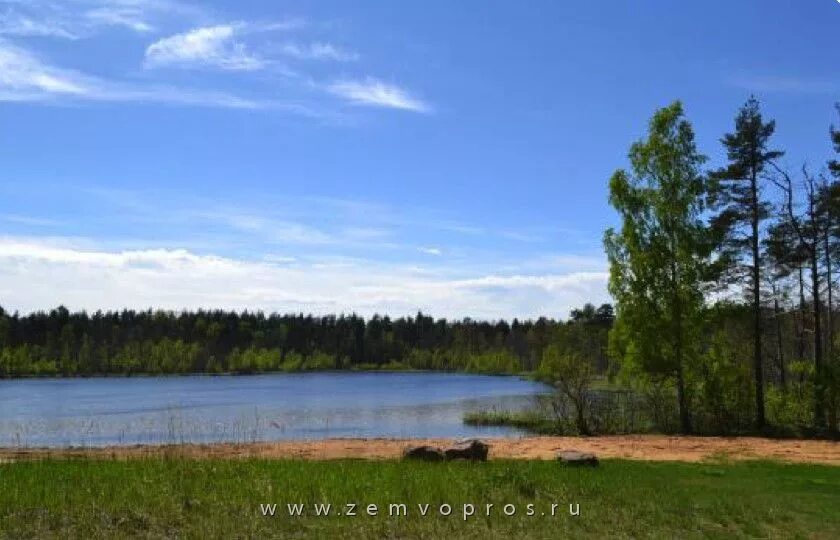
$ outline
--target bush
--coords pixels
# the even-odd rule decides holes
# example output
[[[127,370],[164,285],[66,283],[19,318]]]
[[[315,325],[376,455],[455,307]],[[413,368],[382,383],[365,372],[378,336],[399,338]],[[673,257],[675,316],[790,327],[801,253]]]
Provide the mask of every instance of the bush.
[[[588,419],[590,409],[591,394],[590,388],[595,375],[594,368],[589,360],[574,352],[563,353],[558,346],[551,344],[545,350],[538,371],[538,377],[556,386],[564,398],[571,402],[574,409],[576,426],[579,433],[583,435],[591,434]]]
[[[693,401],[692,406],[695,428],[699,433],[730,433],[751,430],[754,416],[754,396],[751,371],[748,364],[738,360],[749,356],[749,347],[742,342],[732,343],[724,331],[718,331],[712,336],[710,345],[706,352],[699,356],[697,365],[692,368],[690,378]]]
[[[814,425],[814,367],[812,363],[803,361],[797,361],[789,364],[790,380],[787,388],[772,386],[768,387],[766,393],[766,404],[768,418],[771,424],[778,426],[788,426],[799,429]]]

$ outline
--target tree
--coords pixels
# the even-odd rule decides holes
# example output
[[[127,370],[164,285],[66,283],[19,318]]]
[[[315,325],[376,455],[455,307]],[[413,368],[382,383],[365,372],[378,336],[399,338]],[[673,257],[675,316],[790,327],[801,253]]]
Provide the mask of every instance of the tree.
[[[624,341],[623,360],[637,366],[646,374],[670,378],[675,381],[681,428],[685,434],[692,431],[685,371],[698,355],[704,282],[707,278],[709,250],[707,231],[700,218],[706,194],[706,182],[699,170],[706,158],[697,151],[692,125],[684,118],[682,103],[677,102],[654,113],[647,138],[632,145],[629,155],[632,172],[618,170],[610,179],[610,202],[620,215],[622,223],[620,231],[608,230],[605,234],[605,246],[610,265],[609,289],[616,301],[617,322],[613,332],[621,332]]]
[[[835,153],[840,154],[840,129],[836,128],[832,125],[830,128],[830,134],[831,140]],[[836,159],[829,160],[828,166],[831,173],[834,177],[840,179],[840,160]],[[840,103],[836,103],[835,107],[840,115]]]
[[[615,318],[613,305],[606,303],[600,306],[596,311],[595,318],[595,322],[606,327],[610,327],[613,323]]]
[[[545,349],[539,369],[539,375],[541,379],[554,385],[564,396],[570,400],[575,410],[576,427],[582,436],[591,434],[587,419],[590,399],[590,389],[595,373],[594,367],[590,361],[578,352],[563,352],[557,344],[552,344]]]
[[[596,316],[596,307],[591,303],[586,302],[583,307],[579,309],[577,308],[571,310],[570,315],[570,321],[575,323],[580,322],[590,322],[594,320]]]
[[[784,357],[784,349],[782,323],[782,311],[779,303],[787,298],[784,281],[796,272],[798,276],[798,316],[796,321],[797,327],[798,360],[804,359],[805,351],[805,335],[804,328],[805,300],[803,270],[807,263],[807,256],[789,220],[784,217],[769,227],[767,237],[763,240],[764,246],[764,255],[763,259],[767,268],[766,274],[771,287],[777,343],[777,358],[780,383],[784,389],[787,384],[787,368]]]
[[[829,381],[829,428],[833,431],[838,428],[838,410],[840,406],[840,364],[834,353],[834,329],[832,295],[833,289],[832,262],[840,253],[840,160],[831,158],[828,162],[828,168],[835,181],[827,185],[821,194],[823,207],[826,217],[826,225],[824,233],[828,303],[827,315],[829,354],[829,367],[827,374]],[[840,131],[832,125],[830,129],[830,136],[834,152],[840,155]],[[840,114],[840,102],[835,107]]]
[[[821,246],[824,238],[825,219],[820,203],[819,194],[824,187],[808,171],[806,167],[802,167],[803,183],[805,194],[805,212],[799,216],[795,210],[793,182],[789,174],[780,168],[774,166],[780,179],[773,180],[784,193],[784,208],[787,214],[786,220],[794,232],[810,266],[813,325],[813,350],[815,383],[814,388],[814,420],[817,427],[825,427],[825,405],[826,375],[823,348],[820,277],[819,266]]]
[[[571,310],[570,315],[569,323],[575,323],[594,324],[608,327],[612,325],[614,318],[614,314],[613,305],[606,303],[601,305],[597,308],[591,303],[586,302],[581,309],[576,308]]]
[[[726,149],[729,162],[727,166],[712,173],[713,187],[712,192],[714,205],[719,212],[713,221],[725,223],[725,233],[721,247],[735,272],[735,280],[748,282],[746,289],[750,294],[753,317],[753,365],[755,388],[755,421],[757,429],[763,429],[765,421],[764,382],[762,352],[761,274],[762,267],[760,246],[761,222],[768,217],[771,205],[761,197],[761,176],[769,163],[783,155],[781,151],[768,149],[769,141],[775,130],[775,121],[764,122],[758,101],[752,96],[740,110],[735,120],[735,131],[725,135],[721,141]],[[742,262],[745,255],[749,256],[748,263]]]

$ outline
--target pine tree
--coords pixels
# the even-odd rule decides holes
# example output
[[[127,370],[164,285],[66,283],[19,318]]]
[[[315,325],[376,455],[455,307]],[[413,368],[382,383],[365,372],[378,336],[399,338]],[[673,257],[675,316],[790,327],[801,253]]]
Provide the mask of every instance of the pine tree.
[[[839,129],[832,125],[830,129],[830,134],[831,140],[835,153],[840,154],[840,129]],[[829,161],[828,166],[831,173],[834,177],[840,179],[840,159],[833,159]],[[840,103],[834,105],[840,115]]]
[[[826,386],[827,378],[823,345],[823,336],[822,301],[820,271],[820,255],[823,245],[825,225],[825,216],[821,207],[819,195],[824,186],[808,172],[806,167],[802,168],[805,202],[804,212],[799,216],[794,209],[794,191],[792,179],[786,172],[777,167],[775,168],[781,178],[775,182],[783,191],[785,199],[784,207],[787,213],[786,220],[794,232],[800,248],[806,256],[810,271],[813,325],[813,353],[815,377],[814,406],[814,422],[817,428],[825,428],[826,396]]]
[[[712,178],[714,182],[713,197],[715,207],[720,211],[714,221],[725,223],[726,233],[720,248],[733,263],[734,281],[744,283],[749,294],[753,317],[753,365],[755,389],[755,421],[757,429],[763,429],[765,424],[764,382],[762,352],[761,274],[762,268],[760,244],[761,240],[761,222],[769,216],[771,205],[762,198],[761,177],[768,164],[783,155],[782,151],[768,149],[769,141],[775,130],[775,121],[764,122],[758,101],[752,96],[740,110],[735,120],[735,131],[725,135],[721,141],[726,149],[729,163],[726,167],[714,172]]]

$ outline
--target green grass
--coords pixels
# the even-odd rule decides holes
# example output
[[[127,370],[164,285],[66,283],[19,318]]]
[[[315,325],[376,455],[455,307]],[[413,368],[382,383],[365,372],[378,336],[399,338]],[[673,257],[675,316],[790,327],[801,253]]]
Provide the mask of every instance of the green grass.
[[[487,410],[466,413],[463,418],[463,424],[477,426],[507,426],[519,428],[535,434],[555,435],[564,433],[564,425],[540,410],[511,411],[507,410]]]
[[[339,461],[321,462],[249,460],[184,460],[172,458],[129,461],[49,461],[0,464],[0,537],[21,538],[176,537],[189,538],[478,538],[482,539],[545,538],[719,538],[742,537],[781,538],[839,538],[840,532],[840,467],[793,465],[766,462],[689,464],[606,461],[597,469],[567,468],[556,462],[500,461],[478,464]],[[359,503],[358,516],[294,517],[280,514],[286,503]],[[417,516],[417,503],[453,504],[452,516]],[[462,504],[495,504],[493,515],[462,518]],[[387,503],[407,503],[409,517],[388,517]],[[259,503],[278,502],[277,517],[261,517]],[[505,518],[500,509],[507,503],[516,504],[518,515]],[[366,504],[379,504],[379,517],[362,516]],[[568,503],[580,503],[581,516],[568,516]],[[540,516],[553,503],[559,504],[559,516]],[[524,516],[528,502],[535,505],[536,516]]]

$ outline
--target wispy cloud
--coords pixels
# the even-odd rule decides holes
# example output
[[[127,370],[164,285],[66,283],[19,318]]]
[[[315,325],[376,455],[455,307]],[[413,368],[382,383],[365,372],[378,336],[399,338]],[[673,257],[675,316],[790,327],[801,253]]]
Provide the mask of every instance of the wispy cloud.
[[[0,101],[59,101],[63,99],[108,102],[140,102],[243,109],[266,109],[314,117],[323,116],[319,111],[298,103],[245,98],[219,91],[175,87],[163,85],[144,85],[106,80],[77,71],[55,67],[29,51],[0,41]]]
[[[362,80],[344,80],[335,82],[327,87],[330,92],[347,100],[353,104],[398,109],[424,113],[431,112],[431,107],[420,99],[412,96],[405,90],[395,85],[385,83],[374,78],[369,77]]]
[[[442,254],[442,250],[438,248],[434,247],[421,247],[417,249],[420,252],[429,255],[437,256],[441,256]]]
[[[274,63],[251,49],[245,39],[256,34],[291,31],[304,27],[304,21],[300,19],[288,19],[271,22],[239,22],[200,27],[160,39],[147,47],[145,55],[145,67],[160,67],[165,66],[195,68],[200,67],[209,67],[237,71],[252,71],[264,68]],[[317,60],[323,59],[348,60],[352,59],[352,54],[326,43],[316,43],[305,47],[292,44],[287,44],[280,48],[280,53],[300,59]]]
[[[141,7],[137,5],[111,5],[88,10],[85,15],[87,20],[95,24],[100,24],[108,26],[122,26],[141,33],[151,32],[154,28],[147,20]]]
[[[8,11],[0,15],[0,35],[21,36],[55,37],[74,40],[80,37],[78,33],[65,23],[61,21],[48,18],[37,20],[14,12]]]
[[[307,116],[334,123],[346,123],[348,112],[340,110],[336,97],[354,104],[424,112],[432,111],[428,105],[402,88],[373,78],[339,80],[329,84],[330,76],[319,75],[321,81],[306,72],[309,62],[345,62],[359,61],[359,54],[316,36],[300,36],[304,32],[313,33],[305,19],[293,18],[263,21],[216,22],[213,12],[178,0],[0,0],[0,101],[54,102],[73,100],[162,103],[248,109],[267,109]],[[34,52],[48,50],[26,38],[44,37],[74,40],[96,37],[107,39],[101,31],[105,28],[147,34],[174,27],[185,28],[191,29],[156,39],[146,47],[143,64],[150,72],[145,82],[118,80],[53,64]],[[242,77],[237,81],[246,97],[206,88],[208,78],[196,79],[195,88],[187,89],[164,82],[168,72],[160,68],[198,68],[239,72],[252,72],[269,69],[274,77],[283,76],[286,99],[277,99],[277,87],[265,87],[266,77]],[[274,44],[275,36],[265,33],[295,33]],[[296,65],[291,69],[287,64],[294,61]]]
[[[330,43],[320,42],[315,42],[307,45],[303,45],[295,43],[285,43],[280,50],[282,54],[298,59],[305,60],[329,60],[341,62],[359,61],[359,55],[354,52],[345,50]]]
[[[59,2],[52,0],[0,0],[0,8],[6,8],[0,15],[0,34],[22,36],[35,36],[77,39],[93,34],[96,29],[104,27],[121,27],[140,33],[147,33],[156,29],[154,21],[162,21],[174,18],[201,18],[204,12],[197,6],[175,0],[66,0]]]
[[[0,96],[2,100],[4,95],[7,100],[23,100],[29,97],[53,94],[83,96],[93,91],[84,77],[79,73],[67,70],[62,70],[48,65],[26,50],[4,43],[0,40]]]
[[[145,60],[147,67],[174,66],[209,66],[229,70],[255,70],[264,67],[264,62],[248,51],[244,43],[236,39],[236,35],[242,25],[227,24],[193,29],[187,32],[164,38],[152,44],[146,49]]]
[[[333,243],[335,241],[333,236],[317,228],[305,224],[284,220],[278,220],[267,218],[263,216],[238,212],[227,213],[223,212],[204,214],[204,216],[224,221],[235,229],[246,232],[259,234],[267,240],[274,243],[291,244],[318,245]]]

